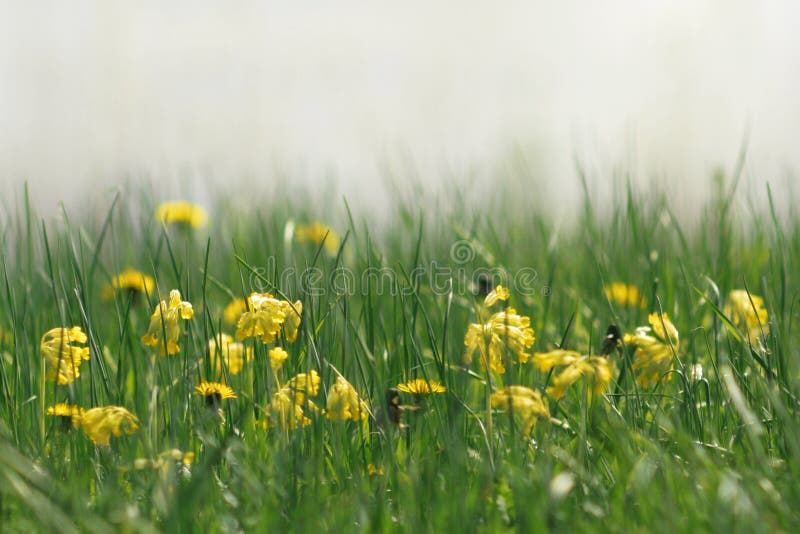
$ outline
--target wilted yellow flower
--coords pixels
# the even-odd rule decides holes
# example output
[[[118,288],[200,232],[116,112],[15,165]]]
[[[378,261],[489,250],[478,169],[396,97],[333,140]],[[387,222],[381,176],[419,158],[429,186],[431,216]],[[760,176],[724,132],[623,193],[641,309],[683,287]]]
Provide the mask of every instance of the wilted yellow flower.
[[[730,318],[734,325],[738,327],[745,335],[747,340],[751,344],[757,343],[761,335],[769,332],[769,327],[767,323],[768,317],[768,313],[764,306],[763,298],[749,293],[745,290],[734,290],[729,293],[728,301],[724,309],[724,313]]]
[[[358,394],[351,384],[342,376],[338,376],[336,381],[330,389],[328,393],[327,406],[327,418],[332,421],[356,420],[363,420],[367,418],[368,413],[366,404],[360,398]]]
[[[287,301],[277,299],[267,292],[263,294],[254,292],[248,298],[248,310],[241,315],[238,321],[236,335],[237,339],[244,339],[250,337],[261,337],[262,342],[267,344],[275,341],[281,332],[281,328],[285,325],[285,336],[287,341],[294,341],[297,336],[297,332],[301,319],[299,315],[292,309],[292,305]],[[293,306],[298,312],[302,313],[302,304],[298,299]]]
[[[241,298],[235,298],[224,308],[223,315],[224,321],[229,324],[236,324],[243,313],[247,311],[247,304],[245,300]]]
[[[328,226],[319,222],[315,222],[309,225],[303,224],[298,224],[295,229],[295,238],[299,243],[310,242],[319,245],[324,241],[324,247],[329,255],[334,256],[337,254],[340,243],[340,239],[337,233]]]
[[[222,400],[237,398],[236,394],[232,388],[225,384],[214,382],[203,381],[195,387],[195,393],[203,397],[207,405],[211,407],[219,405]]]
[[[555,378],[552,386],[547,388],[547,394],[554,398],[558,399],[563,396],[567,388],[581,377],[586,377],[592,387],[592,391],[596,394],[602,394],[612,379],[612,368],[607,358],[599,356],[582,355],[575,351],[558,349],[545,353],[534,353],[533,358],[533,363],[540,371],[547,372],[556,367],[565,367]]]
[[[491,403],[493,407],[511,411],[521,417],[524,425],[523,431],[525,435],[529,434],[536,422],[538,418],[545,418],[549,419],[550,415],[549,410],[546,403],[539,392],[523,386],[508,386],[491,394]]]
[[[658,313],[651,313],[648,317],[650,327],[638,327],[634,334],[625,334],[623,341],[627,344],[636,344],[635,356],[632,369],[637,375],[637,381],[643,387],[656,384],[662,375],[672,369],[673,352],[670,346],[670,341],[673,349],[677,352],[679,345],[679,336],[677,330],[669,319],[667,314],[663,314],[663,325]],[[667,380],[671,380],[671,375],[667,375]]]
[[[112,434],[118,436],[124,434],[131,434],[139,428],[139,422],[136,416],[123,407],[115,406],[93,408],[85,411],[82,415],[73,417],[73,422],[83,430],[92,440],[97,445],[108,445]]]
[[[509,290],[501,285],[499,285],[488,293],[484,300],[484,305],[488,307],[492,306],[499,301],[507,301],[510,296]]]
[[[295,429],[299,426],[306,426],[311,424],[311,420],[305,415],[303,408],[306,404],[313,411],[319,411],[318,407],[311,401],[307,400],[306,396],[316,396],[321,381],[316,371],[312,370],[310,376],[305,373],[298,374],[294,377],[274,395],[271,404],[272,413],[277,416],[281,428]]]
[[[434,393],[442,393],[446,392],[446,388],[437,381],[428,381],[423,379],[417,378],[402,384],[397,384],[397,389],[403,392],[410,393],[419,396],[428,395]]]
[[[227,370],[231,375],[237,375],[243,368],[245,361],[251,361],[253,358],[253,350],[249,347],[245,347],[241,342],[235,342],[233,338],[227,334],[221,333],[215,338],[209,339],[208,343],[209,351],[209,355],[218,375],[222,375],[222,364],[224,363]]]
[[[499,373],[505,373],[503,361],[506,351],[516,356],[518,363],[526,363],[530,355],[524,350],[531,347],[535,341],[534,332],[530,325],[530,317],[517,315],[515,308],[508,307],[505,311],[493,314],[485,324],[474,323],[469,325],[464,341],[466,348],[464,359],[466,363],[471,363],[474,352],[479,350],[481,367],[485,369],[487,359],[492,370]]]
[[[169,303],[163,300],[156,307],[151,317],[148,331],[140,340],[146,345],[159,348],[162,356],[178,353],[180,349],[177,343],[180,334],[179,319],[189,320],[193,315],[193,309],[191,303],[181,300],[181,295],[178,290],[174,289],[170,292]],[[165,333],[165,339],[161,338]]]
[[[646,307],[646,299],[640,292],[637,286],[620,282],[615,282],[605,286],[605,294],[609,301],[624,307]]]
[[[160,222],[168,224],[176,223],[188,225],[197,228],[203,226],[207,220],[207,213],[201,206],[184,201],[176,201],[174,202],[167,202],[158,206],[156,213],[156,219]]]
[[[274,347],[268,351],[268,354],[270,361],[271,368],[275,371],[279,370],[288,357],[288,353],[284,349],[280,347]]]
[[[140,294],[145,295],[152,295],[155,289],[155,282],[153,278],[141,272],[134,269],[127,269],[112,278],[111,284],[105,286],[102,292],[101,296],[103,300],[112,300],[117,291],[127,291],[135,296]]]
[[[79,325],[71,328],[54,328],[45,333],[42,338],[40,348],[45,364],[46,380],[52,382],[57,381],[58,384],[70,384],[80,376],[80,368],[82,361],[90,359],[90,352],[88,347],[80,347],[72,344],[77,343],[85,343],[89,340]]]

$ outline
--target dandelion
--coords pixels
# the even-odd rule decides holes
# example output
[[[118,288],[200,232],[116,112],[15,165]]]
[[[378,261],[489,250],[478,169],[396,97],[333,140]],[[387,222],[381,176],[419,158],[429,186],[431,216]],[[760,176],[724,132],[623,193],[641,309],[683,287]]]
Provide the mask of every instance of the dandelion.
[[[446,392],[446,388],[437,381],[430,381],[418,378],[409,381],[406,383],[397,385],[397,389],[400,391],[413,394],[418,397],[425,396],[435,393],[442,393]]]
[[[105,286],[101,295],[102,299],[107,301],[113,299],[115,294],[119,291],[126,291],[135,298],[141,295],[152,295],[155,289],[155,282],[153,278],[137,270],[129,268],[113,277],[110,284]]]
[[[288,353],[284,349],[280,347],[275,347],[270,349],[268,353],[271,368],[277,372],[282,366],[288,357]]]
[[[646,307],[646,299],[640,292],[637,286],[620,282],[615,282],[605,286],[605,292],[607,299],[611,302],[623,307]]]
[[[80,376],[80,368],[82,361],[90,358],[89,348],[76,346],[75,343],[86,343],[89,339],[79,326],[69,328],[58,327],[50,330],[44,334],[41,340],[40,350],[44,360],[46,372],[45,379],[50,382],[56,382],[62,385],[71,383]]]
[[[539,392],[523,386],[508,386],[491,394],[491,405],[496,408],[500,408],[518,415],[522,419],[524,426],[523,434],[528,435],[539,418],[545,418],[549,419],[550,415],[547,405]]]
[[[367,406],[350,383],[343,376],[338,376],[336,381],[330,389],[328,393],[327,406],[327,418],[332,421],[339,421],[350,420],[357,421],[366,419],[368,413]]]
[[[208,340],[209,355],[218,375],[222,374],[222,363],[230,374],[236,376],[242,369],[245,362],[253,360],[253,349],[245,347],[242,343],[234,341],[233,337],[224,333],[220,333],[217,337]]]
[[[207,220],[207,213],[201,206],[184,201],[177,201],[163,203],[157,207],[156,218],[161,223],[172,224],[176,223],[198,228],[204,225]]]
[[[490,291],[487,295],[484,300],[484,304],[487,308],[492,306],[499,301],[507,301],[510,296],[509,290],[501,285],[498,285],[497,287]]]
[[[669,319],[667,314],[663,314],[663,325],[662,318],[656,313],[651,313],[648,317],[650,327],[638,327],[634,334],[625,334],[623,343],[636,345],[635,355],[632,370],[638,374],[637,381],[642,387],[656,384],[661,376],[671,370],[672,366],[673,349],[677,352],[679,345],[679,336],[677,330]],[[667,380],[671,379],[671,375],[667,375]]]
[[[58,417],[64,430],[68,429],[72,426],[78,426],[78,424],[85,411],[82,407],[65,403],[59,403],[55,405],[48,407],[46,411],[46,415]]]
[[[612,368],[607,358],[599,356],[582,355],[575,351],[558,349],[545,353],[534,353],[533,358],[533,364],[543,372],[548,372],[557,366],[565,368],[555,377],[552,386],[547,388],[546,393],[556,399],[562,398],[568,387],[582,377],[586,378],[592,387],[592,391],[596,394],[602,394],[610,383],[612,376]]]
[[[757,343],[762,333],[766,334],[770,330],[767,323],[768,317],[768,311],[763,307],[764,303],[763,298],[749,293],[745,290],[734,290],[729,293],[728,301],[724,309],[724,313],[730,318],[734,325],[744,333],[746,338],[751,345]]]
[[[327,253],[331,256],[335,256],[338,251],[340,243],[340,239],[337,233],[328,226],[317,221],[311,224],[298,224],[295,229],[295,238],[299,243],[310,242],[319,245],[323,243]]]
[[[232,399],[237,398],[236,394],[232,388],[225,384],[214,382],[203,381],[195,387],[195,393],[203,397],[207,406],[212,407],[219,406],[223,400]]]
[[[119,437],[123,434],[132,434],[139,428],[139,422],[136,416],[123,407],[115,406],[106,406],[88,409],[81,415],[73,417],[73,423],[80,427],[91,439],[95,445],[109,445],[111,435]]]
[[[193,315],[193,309],[191,303],[181,300],[181,293],[175,289],[170,292],[169,303],[163,300],[156,307],[151,317],[148,331],[141,339],[142,343],[146,345],[159,348],[161,356],[176,354],[180,349],[177,343],[180,334],[179,319],[189,320]],[[160,338],[165,333],[165,339]]]
[[[301,320],[302,304],[299,300],[292,304],[287,301],[277,299],[267,292],[263,294],[254,292],[248,298],[248,310],[241,315],[237,324],[236,338],[240,340],[251,337],[261,337],[262,342],[266,344],[274,342],[281,333],[281,329],[285,324],[285,334],[286,340],[292,342],[296,340],[298,330]]]
[[[499,373],[505,373],[503,358],[507,351],[515,355],[519,363],[526,363],[530,355],[524,350],[531,347],[535,341],[534,332],[530,325],[530,317],[517,315],[515,308],[508,307],[505,311],[493,314],[485,324],[475,323],[469,325],[464,341],[466,348],[464,359],[465,363],[471,363],[474,353],[479,350],[481,367],[485,369],[487,360],[491,370]]]
[[[245,300],[241,298],[235,298],[228,303],[223,311],[223,318],[226,323],[231,325],[236,324],[243,313],[247,311],[247,304]]]

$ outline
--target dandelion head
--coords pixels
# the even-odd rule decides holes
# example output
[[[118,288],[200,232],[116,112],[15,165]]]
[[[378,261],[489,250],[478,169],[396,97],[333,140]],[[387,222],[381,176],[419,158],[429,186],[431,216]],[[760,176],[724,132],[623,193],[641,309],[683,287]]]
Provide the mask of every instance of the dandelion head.
[[[207,406],[212,407],[218,407],[221,403],[224,400],[237,398],[236,394],[231,387],[223,383],[203,381],[195,387],[195,393],[203,398]]]
[[[435,393],[442,393],[446,392],[446,388],[437,381],[429,381],[421,378],[417,378],[401,384],[397,384],[397,389],[400,391],[412,394],[419,397],[422,396],[426,396]]]
[[[141,295],[147,296],[153,294],[155,290],[155,280],[151,277],[137,270],[129,268],[112,277],[111,283],[104,287],[101,296],[106,301],[113,299],[118,292],[125,292],[137,298]]]
[[[613,303],[623,307],[646,307],[646,299],[640,292],[637,286],[632,284],[627,284],[620,282],[614,282],[605,286],[605,294],[608,300]]]
[[[196,228],[202,227],[207,221],[207,214],[204,208],[198,205],[185,201],[164,202],[156,209],[156,217],[157,221],[167,224],[180,224]]]
[[[337,254],[340,244],[340,239],[337,233],[328,226],[320,222],[316,221],[310,224],[298,224],[295,228],[294,237],[300,243],[309,242],[318,245],[323,244],[326,251],[331,257]]]

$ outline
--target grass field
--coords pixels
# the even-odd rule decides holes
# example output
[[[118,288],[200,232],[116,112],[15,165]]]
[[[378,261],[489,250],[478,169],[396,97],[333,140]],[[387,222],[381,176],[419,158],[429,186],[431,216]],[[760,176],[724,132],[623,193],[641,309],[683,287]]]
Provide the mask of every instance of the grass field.
[[[413,204],[395,205],[388,224],[377,229],[341,202],[318,214],[281,197],[255,207],[231,196],[208,207],[205,223],[180,207],[157,212],[161,199],[144,191],[111,196],[103,212],[36,213],[23,201],[2,220],[2,281],[0,291],[0,528],[3,532],[384,531],[796,531],[800,526],[800,385],[797,319],[800,223],[796,216],[777,217],[771,203],[744,210],[733,180],[722,180],[698,222],[683,222],[666,196],[629,190],[612,205],[596,206],[589,197],[562,227],[520,201],[423,211]],[[612,323],[621,335],[606,338]],[[126,268],[140,272],[120,279]]]

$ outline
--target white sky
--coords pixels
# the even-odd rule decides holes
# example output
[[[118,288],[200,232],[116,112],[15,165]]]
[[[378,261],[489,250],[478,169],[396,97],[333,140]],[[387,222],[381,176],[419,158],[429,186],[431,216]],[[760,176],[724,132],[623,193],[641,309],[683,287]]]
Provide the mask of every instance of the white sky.
[[[390,164],[402,178],[423,180],[429,185],[486,183],[484,177],[505,164],[515,149],[522,150],[533,174],[545,185],[535,190],[555,200],[572,198],[578,189],[573,160],[576,154],[591,170],[593,191],[602,198],[613,174],[629,173],[642,180],[657,178],[683,203],[692,205],[714,166],[732,168],[745,130],[751,136],[745,191],[762,191],[767,180],[783,191],[800,165],[800,4],[794,1],[656,0],[485,2],[234,2],[183,1],[169,2],[8,2],[0,0],[0,192],[9,193],[29,179],[34,196],[47,207],[61,198],[72,204],[86,194],[103,195],[95,183],[111,184],[128,175],[155,184],[161,195],[202,199],[207,181],[222,187],[254,177],[266,192],[282,185],[282,175],[313,189],[335,176],[335,187],[357,204],[377,208],[387,201],[384,168]]]

